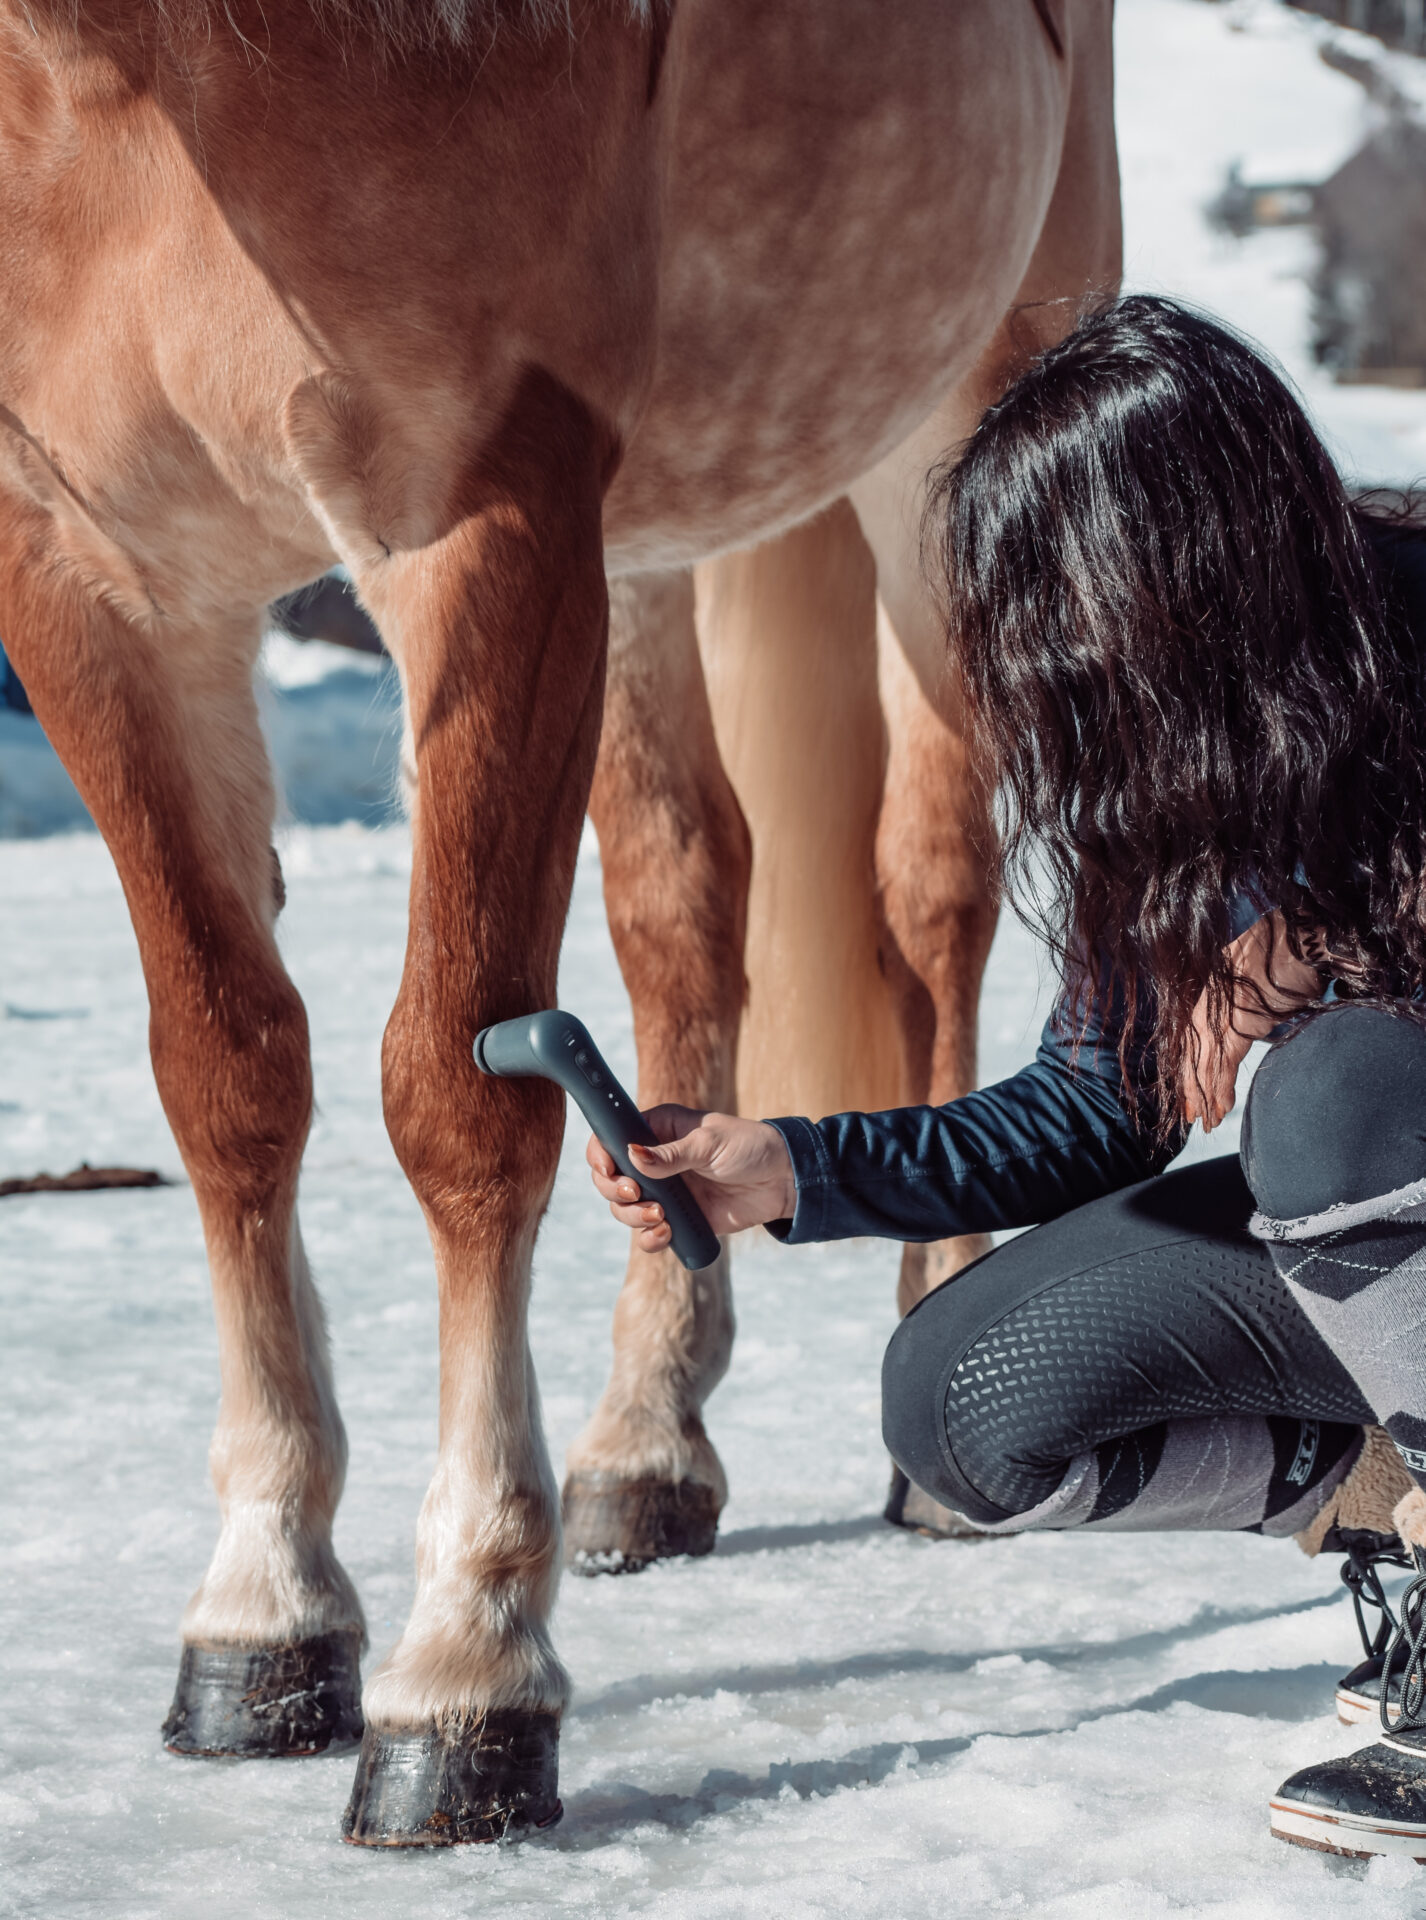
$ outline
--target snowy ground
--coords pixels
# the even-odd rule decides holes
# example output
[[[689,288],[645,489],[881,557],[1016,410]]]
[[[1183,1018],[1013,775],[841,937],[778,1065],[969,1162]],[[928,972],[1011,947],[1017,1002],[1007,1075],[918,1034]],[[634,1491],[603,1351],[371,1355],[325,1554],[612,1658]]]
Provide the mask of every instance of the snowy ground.
[[[721,1915],[1031,1914],[1402,1915],[1426,1909],[1426,1886],[1398,1869],[1345,1872],[1267,1838],[1265,1797],[1292,1767],[1345,1744],[1330,1711],[1331,1681],[1351,1655],[1351,1628],[1333,1573],[1284,1544],[1237,1537],[1035,1538],[966,1547],[900,1536],[879,1523],[878,1362],[892,1319],[893,1249],[871,1244],[792,1252],[750,1239],[737,1254],[740,1342],[710,1419],[734,1489],[716,1555],[625,1580],[565,1582],[555,1628],[578,1689],[562,1747],[565,1823],[553,1836],[507,1850],[395,1859],[343,1849],[335,1837],[352,1763],[208,1764],[167,1757],[156,1737],[176,1667],[176,1620],[215,1537],[203,1455],[216,1404],[216,1356],[200,1238],[189,1188],[3,1202],[0,1272],[9,1402],[0,1419],[7,1483],[0,1541],[5,1716],[0,1725],[0,1818],[7,1828],[0,1907],[61,1917],[166,1915],[267,1916],[505,1913]],[[426,1239],[379,1122],[376,1041],[400,968],[409,843],[403,830],[296,829],[283,849],[291,893],[282,940],[311,1012],[320,1109],[303,1181],[304,1226],[329,1307],[353,1457],[337,1542],[364,1595],[378,1652],[395,1637],[409,1600],[414,1517],[433,1460],[436,1326]],[[145,1064],[143,989],[119,891],[99,843],[80,837],[8,845],[0,1163],[29,1168],[117,1158],[181,1173]],[[564,1172],[538,1251],[533,1340],[557,1459],[601,1388],[624,1239],[587,1192],[571,1127]],[[629,1019],[601,916],[593,844],[581,862],[564,988],[623,1069],[632,1069]],[[992,961],[984,1025],[988,1075],[1011,1070],[1032,1043],[1036,963],[1025,936],[1008,926]]]
[[[0,1201],[0,1455],[7,1467],[0,1526],[0,1911],[69,1916],[364,1920],[365,1915],[1040,1915],[1122,1920],[1172,1913],[1254,1920],[1426,1916],[1426,1881],[1412,1868],[1334,1864],[1269,1841],[1264,1803],[1287,1771],[1352,1741],[1330,1715],[1331,1680],[1355,1656],[1334,1573],[1283,1544],[1236,1537],[1034,1538],[969,1547],[929,1543],[882,1528],[876,1375],[891,1316],[895,1250],[876,1244],[791,1251],[750,1240],[737,1254],[740,1343],[710,1418],[734,1490],[716,1555],[619,1581],[565,1583],[555,1629],[578,1690],[562,1744],[563,1827],[522,1847],[392,1859],[337,1844],[351,1760],[208,1765],[165,1756],[156,1737],[176,1667],[176,1622],[216,1532],[203,1455],[217,1400],[213,1327],[192,1194],[179,1185],[155,1192]],[[337,1539],[365,1597],[378,1653],[395,1637],[409,1600],[413,1525],[435,1446],[435,1319],[427,1243],[379,1121],[377,1043],[399,968],[409,847],[403,829],[344,825],[290,831],[284,946],[311,1013],[320,1104],[302,1194],[306,1234],[329,1307],[353,1458]],[[1118,0],[1130,277],[1213,305],[1268,342],[1299,378],[1354,473],[1398,480],[1426,468],[1426,396],[1333,389],[1306,366],[1303,234],[1216,240],[1198,216],[1232,157],[1259,151],[1346,155],[1362,127],[1361,94],[1315,59],[1320,27],[1265,3]],[[0,844],[0,1173],[114,1160],[180,1171],[145,1062],[143,988],[116,881],[100,844],[84,834]],[[307,820],[376,819],[391,783],[395,711],[388,684],[366,663],[276,647],[269,719],[292,813]],[[538,1250],[533,1333],[556,1460],[602,1386],[624,1242],[585,1188],[577,1129]],[[592,847],[582,861],[566,958],[567,999],[630,1070],[629,1016],[603,927]],[[83,819],[31,723],[0,714],[0,834],[41,834]],[[985,1075],[1011,1071],[1031,1051],[1041,985],[1026,937],[1007,925],[992,959],[982,1025]]]

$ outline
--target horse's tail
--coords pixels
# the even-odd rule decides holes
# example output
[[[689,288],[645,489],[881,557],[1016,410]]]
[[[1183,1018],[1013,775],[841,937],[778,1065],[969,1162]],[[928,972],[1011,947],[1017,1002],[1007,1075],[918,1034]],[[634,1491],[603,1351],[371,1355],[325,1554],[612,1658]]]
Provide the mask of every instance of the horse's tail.
[[[825,1113],[892,1106],[907,1098],[901,1025],[885,971],[885,936],[877,899],[874,847],[885,765],[885,740],[878,695],[875,572],[853,510],[843,502],[775,540],[704,564],[697,571],[699,633],[719,750],[752,832],[753,859],[746,953],[748,992],[738,1056],[739,1106],[745,1114]]]

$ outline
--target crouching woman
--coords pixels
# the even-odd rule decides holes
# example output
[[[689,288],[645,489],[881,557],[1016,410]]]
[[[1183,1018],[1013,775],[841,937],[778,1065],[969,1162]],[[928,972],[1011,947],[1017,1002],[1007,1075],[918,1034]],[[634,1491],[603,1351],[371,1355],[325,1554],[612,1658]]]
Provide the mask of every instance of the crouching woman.
[[[1134,297],[1090,318],[1023,375],[940,479],[932,507],[946,559],[949,643],[1002,811],[1004,884],[1057,954],[1065,984],[1034,1063],[1011,1079],[941,1107],[758,1122],[666,1106],[648,1116],[664,1146],[634,1158],[652,1174],[682,1171],[718,1231],[764,1222],[791,1243],[869,1234],[909,1240],[1033,1225],[927,1299],[900,1325],[884,1360],[884,1430],[891,1453],[917,1485],[982,1528],[1233,1528],[1348,1552],[1355,1580],[1370,1589],[1381,1558],[1416,1564],[1393,1649],[1379,1633],[1338,1696],[1344,1714],[1380,1715],[1380,1743],[1297,1773],[1271,1802],[1280,1837],[1341,1852],[1426,1854],[1426,818],[1426,541],[1406,518],[1352,502],[1296,400],[1254,350],[1208,320],[1161,300]],[[1275,1039],[1250,1087],[1239,1154],[1166,1173],[1194,1118],[1211,1130],[1234,1104],[1236,1075],[1253,1039]],[[659,1213],[591,1142],[595,1184],[651,1251],[668,1238]]]

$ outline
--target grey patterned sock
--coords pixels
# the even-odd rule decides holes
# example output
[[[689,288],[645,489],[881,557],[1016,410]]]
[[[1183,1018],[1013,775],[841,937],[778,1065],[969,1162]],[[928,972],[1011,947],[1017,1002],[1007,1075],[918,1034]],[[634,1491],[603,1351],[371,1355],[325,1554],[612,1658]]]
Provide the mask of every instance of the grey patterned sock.
[[[1274,1264],[1317,1331],[1359,1385],[1419,1486],[1426,1488],[1426,1179],[1382,1195],[1288,1221],[1255,1213],[1249,1230],[1269,1244]]]
[[[1272,1536],[1289,1536],[1307,1526],[1351,1469],[1362,1446],[1362,1427],[1277,1416],[1231,1416],[1167,1421],[1111,1441],[1074,1459],[1056,1491],[1029,1511],[983,1529],[994,1534],[1093,1526],[1105,1530],[1249,1530]]]

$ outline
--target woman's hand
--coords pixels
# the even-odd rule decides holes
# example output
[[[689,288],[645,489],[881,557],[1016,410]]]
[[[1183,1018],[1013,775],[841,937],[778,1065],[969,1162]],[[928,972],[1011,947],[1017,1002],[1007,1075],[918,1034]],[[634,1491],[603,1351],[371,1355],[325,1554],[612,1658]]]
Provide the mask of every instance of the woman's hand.
[[[1281,1020],[1322,996],[1322,975],[1292,954],[1281,914],[1276,912],[1254,923],[1226,949],[1236,980],[1230,1021],[1221,1037],[1215,1036],[1209,1019],[1207,991],[1200,995],[1192,1016],[1189,1055],[1182,1070],[1182,1111],[1185,1122],[1201,1121],[1205,1132],[1211,1132],[1235,1105],[1237,1072],[1253,1043],[1267,1036]]]
[[[781,1134],[767,1123],[667,1104],[648,1110],[643,1117],[661,1144],[653,1149],[630,1144],[628,1152],[633,1164],[654,1179],[681,1174],[712,1229],[721,1235],[792,1215],[797,1202],[791,1159]],[[641,1249],[656,1253],[668,1245],[672,1235],[658,1203],[642,1199],[636,1181],[620,1173],[608,1150],[592,1136],[585,1152],[596,1190],[609,1202],[615,1219],[636,1232]]]

